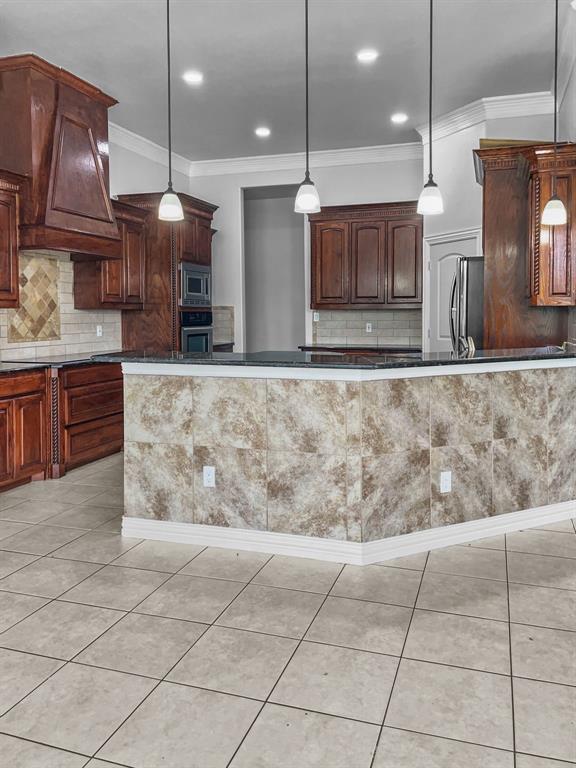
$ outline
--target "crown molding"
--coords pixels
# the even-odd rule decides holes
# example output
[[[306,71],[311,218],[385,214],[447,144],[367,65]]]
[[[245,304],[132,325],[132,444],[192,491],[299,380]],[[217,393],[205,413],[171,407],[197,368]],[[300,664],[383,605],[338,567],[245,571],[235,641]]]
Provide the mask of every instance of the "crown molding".
[[[110,121],[109,126],[109,142],[114,144],[157,163],[167,167],[168,163],[168,152],[166,148],[142,136],[122,127]],[[190,174],[191,161],[180,155],[172,153],[172,165],[174,170],[187,176],[191,175]]]
[[[384,145],[335,150],[317,151],[310,152],[310,164],[312,168],[323,168],[328,167],[383,163],[396,161],[417,160],[422,159],[422,145],[418,142],[412,143]],[[292,153],[288,154],[266,155],[191,162],[191,177],[291,170],[303,170],[305,162],[305,153]]]
[[[549,114],[553,114],[553,95],[547,91],[522,94],[517,94],[495,97],[483,98],[434,119],[433,130],[433,140],[444,138],[488,120]],[[428,140],[428,123],[417,128],[425,144]]]

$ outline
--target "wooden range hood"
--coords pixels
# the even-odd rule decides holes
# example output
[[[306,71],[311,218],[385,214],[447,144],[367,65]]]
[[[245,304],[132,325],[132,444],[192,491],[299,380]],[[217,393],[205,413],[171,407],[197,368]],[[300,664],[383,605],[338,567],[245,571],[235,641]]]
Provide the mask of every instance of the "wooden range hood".
[[[121,241],[110,201],[108,155],[108,109],[118,102],[91,84],[33,54],[0,58],[0,174],[5,171],[25,177],[19,191],[19,230],[20,248],[62,250],[96,255],[101,258],[119,258],[121,254]]]

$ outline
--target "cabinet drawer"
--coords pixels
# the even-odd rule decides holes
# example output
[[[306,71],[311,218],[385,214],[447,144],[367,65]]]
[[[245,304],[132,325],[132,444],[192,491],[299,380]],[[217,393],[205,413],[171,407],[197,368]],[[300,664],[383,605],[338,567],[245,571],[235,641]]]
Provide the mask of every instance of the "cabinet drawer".
[[[46,377],[44,369],[27,373],[9,374],[4,376],[0,376],[0,398],[17,396],[37,392],[44,392],[46,387]]]
[[[98,459],[120,450],[123,443],[123,415],[119,414],[102,419],[98,419],[64,428],[64,460],[67,469]]]
[[[78,386],[64,390],[64,425],[76,424],[123,412],[123,383],[121,379],[109,382],[104,382],[97,384],[89,384],[85,386]]]
[[[109,363],[101,364],[89,364],[77,367],[64,369],[61,374],[62,384],[66,388],[91,384],[96,384],[117,379],[122,379],[122,375],[121,364]]]

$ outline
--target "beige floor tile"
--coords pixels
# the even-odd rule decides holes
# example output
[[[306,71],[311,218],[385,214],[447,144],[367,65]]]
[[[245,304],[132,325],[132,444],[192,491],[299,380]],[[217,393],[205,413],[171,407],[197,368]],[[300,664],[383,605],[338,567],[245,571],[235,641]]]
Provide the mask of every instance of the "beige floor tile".
[[[109,507],[102,507],[89,504],[84,504],[73,507],[50,518],[50,525],[91,530],[97,528],[117,516],[117,511]]]
[[[22,503],[22,499],[15,496],[9,492],[0,492],[0,513],[4,513],[2,512]],[[0,519],[3,519],[3,515],[0,514]]]
[[[574,764],[555,760],[517,753],[516,756],[516,768],[573,768]]]
[[[342,569],[342,565],[334,563],[304,558],[281,556],[275,555],[254,578],[252,583],[270,586],[321,593],[325,594],[329,592]]]
[[[0,715],[2,715],[48,678],[62,666],[63,662],[6,649],[0,648]]]
[[[6,551],[0,551],[0,579],[22,568],[38,559],[39,556]]]
[[[100,568],[97,564],[60,560],[45,557],[35,561],[16,572],[0,580],[0,590],[4,590],[50,598],[58,597],[68,590],[81,582]]]
[[[3,520],[17,521],[31,524],[40,523],[48,520],[71,509],[74,509],[74,505],[60,502],[48,501],[25,501],[21,500],[15,505],[11,506],[0,515]]]
[[[318,594],[274,588],[257,585],[248,585],[220,617],[216,623],[229,627],[285,636],[298,639],[304,635],[320,606],[324,598]]]
[[[525,530],[512,533],[506,535],[507,549],[510,553],[513,551],[544,555],[557,556],[576,558],[576,536],[572,534],[537,530]]]
[[[175,575],[137,608],[138,613],[142,613],[205,623],[212,623],[231,602],[242,589],[243,585],[235,582],[189,576]]]
[[[491,549],[500,550],[505,550],[505,535],[499,535],[499,536],[477,539],[462,546],[469,546],[475,548]]]
[[[311,626],[306,635],[306,639],[356,649],[400,656],[413,609],[403,607],[337,597],[328,597]]]
[[[452,740],[394,729],[384,726],[372,768],[514,768],[514,757],[512,752],[469,744]]]
[[[395,657],[338,647],[318,644],[304,641],[297,650],[271,695],[269,701],[277,703],[378,724],[382,723],[399,661]]]
[[[524,624],[576,631],[576,595],[572,591],[516,584],[509,584],[510,604],[510,617],[512,622]]]
[[[514,691],[514,709],[516,733],[516,747],[518,751],[560,760],[576,762],[576,688],[548,683],[515,678],[513,683]]]
[[[118,515],[102,525],[98,527],[98,532],[108,532],[121,533],[122,529],[122,515]]]
[[[457,546],[431,551],[426,568],[427,572],[447,573],[447,574],[499,580],[506,580],[506,556],[504,552],[496,550]]]
[[[491,580],[432,573],[425,573],[417,603],[418,608],[478,617],[508,621],[508,609],[507,586],[505,582]]]
[[[25,523],[0,520],[0,538],[2,549],[7,548],[4,546],[7,541],[15,535],[29,530],[31,526]]]
[[[167,679],[171,681],[232,694],[264,700],[269,694],[295,649],[297,645],[297,641],[286,638],[214,626],[209,629],[188,652],[170,673]]]
[[[189,768],[225,768],[259,711],[261,703],[247,699],[168,683],[161,683],[158,687],[108,742],[97,756],[132,766],[185,766]]]
[[[421,573],[416,571],[378,566],[358,566],[346,565],[331,591],[331,595],[413,607],[421,580]]]
[[[86,764],[85,768],[124,768],[117,763],[113,763],[106,761],[96,759],[92,759]]]
[[[169,576],[163,573],[110,566],[106,566],[99,571],[61,596],[62,600],[128,611],[133,609],[163,583]]]
[[[6,765],[12,768],[83,768],[86,764],[86,757],[9,736],[0,734],[0,753]]]
[[[51,553],[51,557],[104,564],[114,561],[126,552],[140,543],[142,539],[121,536],[117,534],[97,531],[85,533],[79,538]]]
[[[510,582],[514,582],[532,585],[576,590],[576,559],[570,558],[563,558],[513,552],[509,552],[507,556],[508,564],[508,575]]]
[[[174,573],[178,571],[188,562],[202,551],[205,547],[188,544],[148,540],[142,542],[121,557],[116,561],[117,565]]]
[[[35,691],[9,712],[2,720],[2,730],[9,734],[41,742],[45,744],[90,755],[94,754],[155,686],[156,682],[150,679],[74,664],[67,664]]]
[[[575,532],[574,526],[571,519],[567,519],[544,525],[538,526],[533,530],[546,531],[554,531],[559,532],[570,533],[574,534]]]
[[[576,634],[568,631],[549,629],[512,624],[511,629],[512,659],[513,671],[515,676],[576,686]]]
[[[502,622],[459,615],[416,610],[410,628],[403,656],[408,658],[504,674],[510,674],[508,625]]]
[[[258,571],[272,558],[269,554],[210,547],[203,551],[182,569],[179,573],[205,577],[209,577],[247,582],[255,576]]]
[[[103,506],[122,509],[124,507],[123,488],[111,488],[104,492],[100,492],[96,497],[91,497],[90,503],[99,506]]]
[[[379,732],[378,726],[270,704],[266,704],[231,763],[229,768],[370,768],[373,752]]]
[[[509,678],[501,675],[402,659],[386,718],[386,725],[412,731],[509,750],[513,749],[511,687]]]
[[[423,552],[417,554],[394,558],[377,563],[378,565],[415,570],[424,570],[428,556],[428,552]]]
[[[68,504],[79,504],[94,498],[103,492],[100,487],[76,484],[65,485],[56,480],[46,480],[48,481],[30,483],[17,489],[19,497],[23,499],[36,500],[42,503],[46,501],[62,502]]]
[[[31,554],[42,555],[47,555],[66,544],[82,536],[84,532],[78,529],[67,528],[44,525],[33,525],[11,537],[2,541],[2,548],[6,550]]]
[[[129,673],[161,678],[172,668],[207,628],[205,624],[131,613],[127,615],[81,653],[75,660],[81,663],[104,667]]]
[[[72,658],[110,627],[122,618],[123,613],[102,608],[53,601],[30,616],[0,635],[0,646],[6,648],[68,660]]]
[[[37,597],[7,592],[0,592],[0,632],[2,632],[40,608],[48,602],[46,599]]]

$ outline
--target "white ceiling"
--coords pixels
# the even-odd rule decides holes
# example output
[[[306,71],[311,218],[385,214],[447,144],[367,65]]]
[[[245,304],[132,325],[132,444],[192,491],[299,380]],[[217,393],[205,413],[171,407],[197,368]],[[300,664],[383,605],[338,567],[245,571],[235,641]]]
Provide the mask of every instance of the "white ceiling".
[[[303,0],[172,0],[174,151],[195,160],[293,152],[303,149]],[[310,0],[311,86],[311,149],[334,149],[415,141],[418,137],[413,128],[427,120],[427,0]],[[121,102],[110,113],[111,121],[166,146],[165,0],[0,0],[0,54],[5,55],[32,51],[94,83]],[[553,0],[436,0],[436,114],[442,114],[479,98],[544,90],[550,87],[553,63]],[[373,66],[358,65],[354,52],[364,46],[376,47],[382,54]],[[201,88],[191,88],[180,79],[183,71],[194,67],[204,72],[205,80]],[[404,126],[391,125],[389,115],[399,110],[409,113],[410,121]],[[269,124],[273,135],[263,142],[252,134],[257,124]],[[561,24],[571,11],[568,0],[561,0]]]

